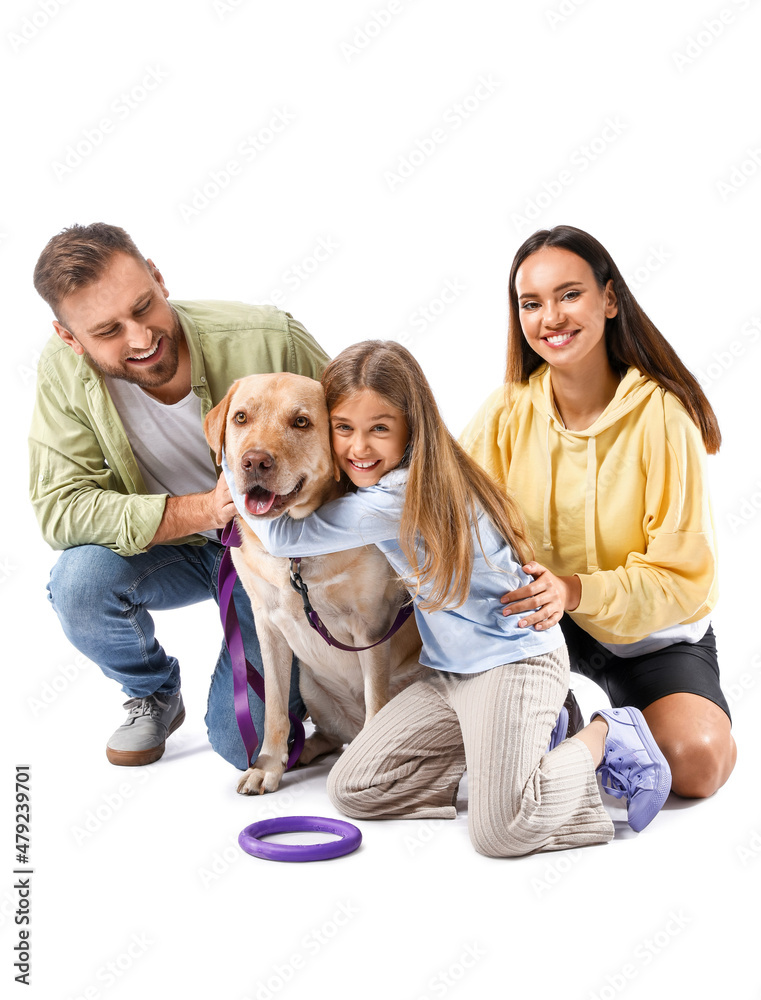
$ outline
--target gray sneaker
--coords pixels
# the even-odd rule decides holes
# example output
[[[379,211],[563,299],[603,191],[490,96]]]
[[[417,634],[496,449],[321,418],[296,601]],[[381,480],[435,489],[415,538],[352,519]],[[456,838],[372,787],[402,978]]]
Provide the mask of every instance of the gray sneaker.
[[[169,697],[156,695],[130,699],[122,706],[129,710],[127,718],[108,741],[106,751],[108,760],[113,764],[127,766],[147,765],[159,759],[164,754],[166,738],[180,726],[186,717],[181,692]]]

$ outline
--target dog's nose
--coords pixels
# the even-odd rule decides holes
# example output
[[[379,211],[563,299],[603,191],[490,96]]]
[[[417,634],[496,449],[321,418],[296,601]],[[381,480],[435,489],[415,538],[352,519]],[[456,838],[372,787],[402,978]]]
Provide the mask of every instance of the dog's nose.
[[[252,449],[245,452],[241,458],[241,466],[244,471],[249,472],[270,469],[274,463],[273,456],[268,452],[261,450],[254,450]]]

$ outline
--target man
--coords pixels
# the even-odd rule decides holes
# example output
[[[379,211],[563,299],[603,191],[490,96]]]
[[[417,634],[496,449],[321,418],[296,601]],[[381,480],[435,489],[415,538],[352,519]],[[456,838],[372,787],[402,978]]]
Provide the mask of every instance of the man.
[[[123,686],[129,716],[107,741],[107,759],[118,765],[145,765],[160,758],[167,738],[184,720],[179,664],[155,639],[151,611],[186,606],[217,595],[217,572],[223,551],[215,532],[230,520],[235,508],[203,435],[202,421],[235,379],[252,373],[290,371],[318,379],[328,357],[298,322],[274,307],[222,302],[170,302],[163,277],[152,261],[144,258],[124,229],[101,223],[67,228],[50,240],[35,266],[34,286],[54,311],[54,332],[39,361],[36,403],[30,434],[30,493],[44,537],[53,548],[63,550],[51,574],[48,595],[70,642]],[[206,720],[211,743],[217,752],[241,769],[249,766],[235,720],[229,655],[224,642],[211,683]],[[250,602],[238,582],[235,597],[247,658],[262,672]],[[256,731],[263,732],[263,707],[251,693]],[[303,712],[295,669],[291,709]]]

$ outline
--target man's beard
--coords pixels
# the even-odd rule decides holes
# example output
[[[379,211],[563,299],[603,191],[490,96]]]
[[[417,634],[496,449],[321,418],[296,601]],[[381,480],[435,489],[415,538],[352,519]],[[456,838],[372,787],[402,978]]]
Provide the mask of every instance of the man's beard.
[[[90,366],[102,375],[122,380],[149,391],[166,385],[175,375],[179,366],[179,350],[181,340],[184,336],[180,323],[175,314],[173,330],[155,330],[155,338],[148,350],[153,350],[162,337],[164,341],[162,359],[153,367],[144,371],[129,367],[126,361],[119,366],[107,366],[97,361],[85,350],[84,355]]]

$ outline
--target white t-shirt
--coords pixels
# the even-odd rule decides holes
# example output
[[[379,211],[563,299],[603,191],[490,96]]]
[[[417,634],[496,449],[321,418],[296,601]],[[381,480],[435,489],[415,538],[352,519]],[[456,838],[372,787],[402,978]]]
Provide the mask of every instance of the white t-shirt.
[[[630,658],[659,650],[679,642],[696,643],[700,641],[706,633],[711,622],[710,614],[697,621],[689,624],[680,624],[657,631],[642,639],[632,643],[622,644],[600,643],[610,651],[621,658]]]
[[[216,487],[217,478],[209,447],[203,435],[200,398],[191,390],[184,398],[173,404],[164,404],[149,395],[139,387],[120,379],[105,377],[106,384],[123,424],[138,466],[149,492],[174,496],[208,492]],[[201,533],[210,538],[217,539],[216,531],[212,529]]]

